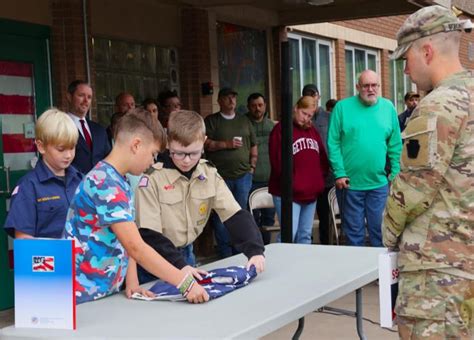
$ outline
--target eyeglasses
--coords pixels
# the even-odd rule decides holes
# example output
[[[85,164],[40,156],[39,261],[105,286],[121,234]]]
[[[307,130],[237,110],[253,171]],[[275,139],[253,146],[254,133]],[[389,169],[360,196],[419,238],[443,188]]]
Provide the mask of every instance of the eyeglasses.
[[[177,160],[183,160],[188,156],[191,160],[195,160],[199,159],[202,155],[202,150],[190,152],[189,153],[177,151],[171,151],[170,149],[170,156]]]
[[[370,90],[368,89],[373,88],[375,89],[379,88],[380,84],[376,83],[371,83],[373,84],[360,84],[360,88],[361,87],[365,90]]]

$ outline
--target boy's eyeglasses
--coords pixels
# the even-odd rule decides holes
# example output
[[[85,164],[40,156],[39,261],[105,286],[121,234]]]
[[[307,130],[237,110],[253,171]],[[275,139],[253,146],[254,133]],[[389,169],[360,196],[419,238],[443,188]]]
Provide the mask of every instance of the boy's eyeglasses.
[[[198,151],[188,152],[190,153],[175,151],[171,151],[170,149],[170,153],[171,157],[177,160],[183,160],[187,157],[188,157],[192,160],[196,160],[200,158],[202,155],[202,150]]]

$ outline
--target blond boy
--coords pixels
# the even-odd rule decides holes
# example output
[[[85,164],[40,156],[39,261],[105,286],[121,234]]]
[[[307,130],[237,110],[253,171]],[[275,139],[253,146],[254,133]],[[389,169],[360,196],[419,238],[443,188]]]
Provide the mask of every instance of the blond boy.
[[[35,142],[41,156],[34,169],[21,178],[12,193],[10,209],[4,227],[9,234],[17,238],[32,238],[36,237],[61,238],[63,234],[67,211],[76,189],[82,178],[82,174],[70,165],[75,155],[75,148],[78,138],[78,130],[67,114],[53,108],[44,112],[37,121],[35,132],[36,137]]]

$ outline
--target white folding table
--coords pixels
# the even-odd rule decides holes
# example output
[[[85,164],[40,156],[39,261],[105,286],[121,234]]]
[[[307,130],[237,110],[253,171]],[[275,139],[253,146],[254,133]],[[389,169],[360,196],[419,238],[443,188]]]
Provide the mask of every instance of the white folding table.
[[[57,339],[68,339],[72,338],[89,339],[200,338],[211,339],[234,338],[256,338],[270,333],[289,323],[299,319],[319,308],[328,304],[353,291],[357,291],[357,313],[359,327],[362,319],[361,287],[378,278],[378,255],[386,250],[382,248],[286,244],[271,244],[266,247],[266,271],[261,274],[248,286],[208,303],[195,305],[184,302],[147,301],[129,300],[121,293],[104,299],[79,305],[77,309],[77,331],[34,329],[18,329],[12,326],[0,330],[0,339],[34,339],[38,338]],[[203,269],[207,269],[246,264],[246,258],[242,255],[238,255],[206,265]],[[360,329],[359,337],[364,337]]]

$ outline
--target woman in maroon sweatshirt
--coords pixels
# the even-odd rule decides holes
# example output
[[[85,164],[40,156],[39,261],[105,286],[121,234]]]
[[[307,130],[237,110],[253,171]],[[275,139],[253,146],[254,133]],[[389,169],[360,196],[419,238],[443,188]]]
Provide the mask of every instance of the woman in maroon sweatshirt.
[[[311,244],[312,229],[318,195],[324,191],[324,178],[328,171],[328,161],[323,142],[320,136],[312,124],[312,119],[316,107],[314,97],[304,96],[299,99],[293,111],[293,211],[292,229],[293,242]],[[282,160],[281,153],[281,121],[275,125],[270,135],[269,144],[271,171],[269,183],[269,191],[272,195],[278,217],[281,224],[281,180],[281,164]]]

